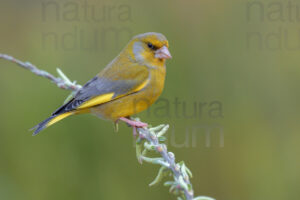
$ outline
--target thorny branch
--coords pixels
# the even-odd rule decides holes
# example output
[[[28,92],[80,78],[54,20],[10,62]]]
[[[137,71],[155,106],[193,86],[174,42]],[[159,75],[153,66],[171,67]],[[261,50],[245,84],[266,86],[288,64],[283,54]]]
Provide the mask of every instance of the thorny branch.
[[[178,163],[175,162],[175,156],[172,152],[168,152],[167,147],[163,142],[165,139],[164,135],[167,131],[170,125],[161,125],[151,128],[137,128],[138,136],[136,142],[136,153],[138,161],[141,163],[144,161],[149,163],[156,164],[161,166],[157,176],[153,182],[148,185],[152,186],[160,182],[163,178],[168,176],[173,177],[174,181],[168,181],[163,184],[166,186],[170,186],[170,192],[178,196],[177,200],[215,200],[211,198],[203,196],[194,197],[194,192],[192,186],[189,179],[192,175],[191,171],[187,168],[184,162],[182,161]],[[76,84],[76,81],[72,82],[68,79],[66,75],[59,69],[57,69],[59,77],[55,77],[55,76],[43,70],[38,69],[37,67],[29,62],[23,62],[9,55],[4,54],[0,54],[0,59],[8,60],[24,68],[29,70],[36,75],[44,77],[48,79],[58,86],[59,88],[72,91],[72,95],[81,88],[81,85]],[[147,152],[151,152],[149,151],[153,151],[159,154],[162,157],[151,158],[146,156]]]

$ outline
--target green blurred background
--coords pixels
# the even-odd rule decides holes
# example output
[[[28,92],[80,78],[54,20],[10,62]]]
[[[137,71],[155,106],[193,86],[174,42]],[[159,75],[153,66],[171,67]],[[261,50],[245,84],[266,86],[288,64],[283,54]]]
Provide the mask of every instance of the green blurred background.
[[[73,1],[2,0],[0,4],[0,52],[12,55],[19,59],[30,62],[52,74],[58,66],[73,80],[83,84],[97,73],[118,54],[132,36],[145,32],[153,31],[165,34],[169,40],[173,59],[167,63],[167,76],[165,88],[161,98],[165,100],[153,105],[149,112],[139,114],[142,120],[155,125],[167,122],[172,127],[167,136],[169,149],[174,152],[178,161],[184,160],[194,174],[192,181],[196,195],[206,195],[217,199],[232,200],[299,199],[300,169],[299,155],[300,151],[300,106],[300,64],[299,60],[300,46],[300,4],[295,1],[251,1],[235,0],[219,1],[215,0],[187,1],[176,0],[162,1],[119,0]],[[32,138],[28,129],[47,117],[61,104],[69,93],[58,88],[47,80],[4,60],[0,60],[0,199],[5,200],[102,199],[175,199],[162,184],[149,189],[148,185],[156,174],[158,167],[146,164],[141,165],[136,161],[131,129],[122,124],[118,133],[114,133],[112,123],[100,120],[89,114],[66,119]],[[181,102],[178,113],[173,105],[176,99]]]

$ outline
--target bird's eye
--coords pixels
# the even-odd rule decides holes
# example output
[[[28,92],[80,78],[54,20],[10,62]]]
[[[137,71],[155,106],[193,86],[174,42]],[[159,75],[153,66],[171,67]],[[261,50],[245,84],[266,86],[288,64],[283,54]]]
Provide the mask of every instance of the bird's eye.
[[[150,42],[147,44],[149,48],[154,50],[155,48],[155,46],[151,43]]]

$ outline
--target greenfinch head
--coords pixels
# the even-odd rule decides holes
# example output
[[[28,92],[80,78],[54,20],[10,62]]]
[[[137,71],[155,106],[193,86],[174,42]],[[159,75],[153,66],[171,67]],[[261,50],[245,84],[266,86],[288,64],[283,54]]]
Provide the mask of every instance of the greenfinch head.
[[[169,43],[165,36],[164,35],[160,33],[150,32],[151,33],[146,33],[135,36],[131,41],[126,49],[131,52],[130,53],[133,59],[141,63],[144,63],[150,66],[164,66],[166,58],[167,59],[173,58],[172,57],[168,49],[169,47]]]

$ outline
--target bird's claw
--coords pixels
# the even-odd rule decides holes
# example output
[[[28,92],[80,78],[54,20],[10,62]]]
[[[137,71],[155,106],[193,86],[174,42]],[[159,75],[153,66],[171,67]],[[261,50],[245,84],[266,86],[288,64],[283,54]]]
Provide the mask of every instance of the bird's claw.
[[[127,123],[127,125],[131,126],[132,128],[133,126],[133,136],[136,137],[137,133],[137,128],[145,128],[149,125],[148,124],[143,122],[137,121],[132,120],[124,117],[122,117],[118,119],[121,120]]]

